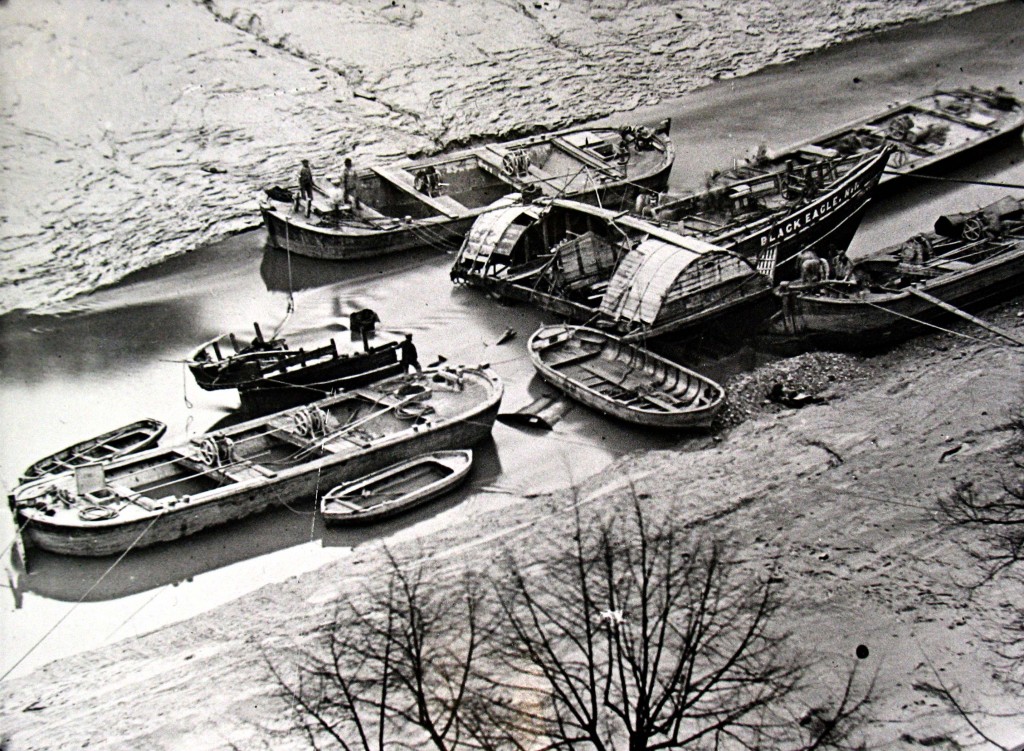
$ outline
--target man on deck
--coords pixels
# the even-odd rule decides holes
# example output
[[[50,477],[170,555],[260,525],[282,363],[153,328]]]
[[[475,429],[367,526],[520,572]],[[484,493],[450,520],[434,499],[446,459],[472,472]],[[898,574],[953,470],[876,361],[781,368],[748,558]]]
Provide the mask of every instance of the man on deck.
[[[359,198],[359,182],[358,177],[353,165],[351,158],[346,158],[344,162],[343,182],[344,198],[345,203],[349,204],[352,211],[357,214],[360,212],[361,206]]]
[[[298,178],[299,193],[295,200],[294,210],[298,212],[302,200],[306,200],[306,208],[305,215],[308,219],[310,215],[313,197],[314,182],[308,159],[303,159]]]
[[[405,334],[405,340],[400,344],[401,352],[401,362],[405,367],[407,373],[410,367],[414,368],[418,372],[422,373],[422,368],[418,361],[418,352],[412,340],[412,334]]]

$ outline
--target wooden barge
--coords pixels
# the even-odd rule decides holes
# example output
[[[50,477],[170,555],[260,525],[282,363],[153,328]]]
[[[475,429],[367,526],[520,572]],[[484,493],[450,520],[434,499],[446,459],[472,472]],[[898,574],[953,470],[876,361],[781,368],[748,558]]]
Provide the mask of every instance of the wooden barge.
[[[614,207],[631,205],[640,190],[664,191],[675,156],[667,120],[654,129],[597,127],[562,130],[499,143],[487,144],[447,154],[371,167],[358,172],[360,210],[332,206],[327,193],[316,189],[311,217],[294,210],[291,191],[279,188],[269,190],[261,209],[271,247],[314,258],[340,260],[367,258],[423,247],[456,248],[475,219],[499,198],[512,192],[552,197],[573,197]],[[437,178],[429,183],[422,179],[426,173]]]
[[[304,406],[209,433],[176,447],[151,450],[16,487],[10,501],[28,542],[54,553],[82,556],[105,556],[186,536],[206,528],[236,520],[300,498],[312,498],[335,485],[422,453],[471,446],[489,436],[502,396],[502,383],[489,368],[440,367],[420,374],[393,378]]]

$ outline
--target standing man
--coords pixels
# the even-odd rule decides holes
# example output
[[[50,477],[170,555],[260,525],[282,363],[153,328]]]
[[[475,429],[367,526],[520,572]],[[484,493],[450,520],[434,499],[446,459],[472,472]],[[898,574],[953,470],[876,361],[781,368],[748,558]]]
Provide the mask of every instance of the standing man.
[[[359,214],[361,207],[359,199],[359,180],[353,165],[351,158],[346,158],[344,164],[343,181],[344,197],[344,201],[349,204],[353,212]]]
[[[299,193],[295,201],[294,210],[298,212],[302,200],[307,200],[305,215],[308,218],[311,212],[313,196],[314,183],[312,174],[308,159],[303,159],[299,174],[298,182],[299,186]]]
[[[416,348],[412,341],[412,334],[407,333],[404,340],[401,344],[401,362],[405,367],[407,373],[410,367],[415,368],[416,371],[422,373],[422,368],[418,361],[418,353]]]

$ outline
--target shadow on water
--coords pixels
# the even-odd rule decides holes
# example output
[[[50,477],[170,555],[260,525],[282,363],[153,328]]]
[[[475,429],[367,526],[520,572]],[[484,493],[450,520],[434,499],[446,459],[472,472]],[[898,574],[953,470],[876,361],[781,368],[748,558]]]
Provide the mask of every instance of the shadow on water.
[[[493,491],[495,481],[501,474],[501,464],[493,438],[474,447],[474,464],[468,482],[452,492],[409,513],[381,523],[345,528],[326,528],[313,499],[306,498],[276,509],[190,535],[187,541],[178,540],[132,551],[113,568],[118,556],[89,558],[58,555],[34,548],[27,549],[27,566],[23,565],[15,548],[10,551],[9,569],[12,591],[19,600],[26,591],[64,602],[102,602],[190,581],[196,576],[246,560],[319,540],[322,547],[351,548],[385,537],[389,537],[418,524],[424,523]]]
[[[264,245],[260,267],[260,276],[268,291],[286,292],[290,290],[295,292],[341,284],[353,284],[368,283],[380,278],[430,264],[443,254],[431,249],[425,249],[389,255],[367,260],[345,261],[326,261],[302,256]]]
[[[169,350],[186,350],[199,342],[212,337],[215,333],[196,326],[192,306],[186,301],[168,299],[157,302],[139,303],[116,309],[78,312],[61,315],[31,315],[18,312],[0,317],[0,360],[5,379],[33,380],[41,376],[53,377],[57,372],[70,376],[84,374],[124,373],[126,364],[145,363],[165,356]]]

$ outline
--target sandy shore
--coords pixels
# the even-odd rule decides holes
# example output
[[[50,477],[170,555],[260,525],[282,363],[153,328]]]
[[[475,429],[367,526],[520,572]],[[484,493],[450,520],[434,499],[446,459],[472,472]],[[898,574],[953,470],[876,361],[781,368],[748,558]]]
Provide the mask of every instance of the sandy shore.
[[[135,1],[89,4],[51,1],[0,5],[0,59],[5,117],[0,122],[5,198],[0,205],[0,310],[43,307],[253,223],[256,188],[290,173],[299,152],[326,166],[351,149],[364,160],[402,150],[418,150],[532,123],[557,124],[653,103],[722,75],[738,75],[883,26],[958,12],[983,2],[855,0],[822,14],[820,2],[749,3],[742,19],[731,3],[595,3],[585,6],[559,2],[347,3],[269,1],[152,4]],[[790,412],[748,400],[749,418],[704,451],[635,453],[584,484],[579,495],[595,511],[620,505],[627,478],[654,504],[729,540],[752,573],[776,566],[792,602],[785,615],[801,646],[817,656],[823,683],[854,663],[857,644],[871,648],[863,667],[879,676],[866,738],[874,748],[957,748],[971,737],[934,696],[932,665],[961,695],[987,733],[1006,745],[1024,742],[1019,717],[998,717],[999,711],[1020,710],[1020,675],[1000,661],[984,638],[1024,594],[1002,580],[971,600],[956,584],[977,574],[968,532],[944,528],[937,501],[965,479],[990,487],[1008,470],[1014,435],[1009,421],[1024,408],[1024,356],[997,343],[942,336],[923,338],[875,359],[809,356],[752,377],[766,382],[782,373],[794,384],[820,384],[831,375],[829,404]],[[260,652],[284,659],[329,616],[335,597],[358,588],[382,569],[381,544],[359,546],[351,557],[146,636],[69,658],[0,685],[0,748],[204,749],[286,747],[267,733],[281,725]],[[508,496],[506,502],[396,551],[405,557],[432,556],[452,566],[493,558],[507,545],[544,551],[546,537],[568,527],[572,498],[565,494],[549,497]],[[1024,333],[1024,301],[1018,300],[985,317]]]
[[[0,312],[20,308],[38,309],[114,281],[134,270],[258,223],[257,200],[262,186],[289,179],[299,158],[306,155],[323,174],[350,151],[363,161],[409,151],[436,149],[465,138],[497,135],[530,125],[554,126],[632,109],[684,94],[716,78],[740,76],[847,39],[908,21],[931,20],[987,4],[986,0],[860,0],[822,5],[808,0],[736,4],[607,0],[600,3],[408,0],[347,2],[264,0],[157,3],[134,0],[100,3],[46,0],[0,6],[0,80],[3,197],[0,201]]]
[[[970,480],[989,488],[1010,470],[1011,452],[1020,452],[1021,434],[1009,426],[1024,407],[1024,356],[1000,343],[939,335],[917,340],[878,358],[829,355],[831,364],[858,377],[832,384],[829,404],[790,411],[768,406],[717,444],[693,452],[659,451],[630,456],[581,486],[578,497],[597,512],[622,504],[627,480],[653,505],[728,541],[751,574],[774,568],[792,602],[782,614],[802,648],[815,655],[823,686],[854,663],[857,644],[870,647],[864,674],[877,672],[877,688],[865,734],[872,747],[889,749],[950,748],[970,737],[928,688],[937,684],[929,663],[977,714],[976,719],[991,736],[1009,745],[1021,742],[1020,717],[997,717],[998,712],[1020,711],[1020,698],[1011,692],[1019,670],[1000,661],[985,638],[1023,594],[1001,579],[970,599],[957,583],[973,579],[979,572],[967,551],[975,535],[946,527],[936,505],[957,483]],[[266,734],[282,725],[261,653],[286,661],[330,614],[336,597],[357,590],[382,569],[382,545],[370,544],[349,559],[259,591],[199,617],[134,640],[60,661],[0,686],[0,711],[10,749],[72,748],[153,749],[282,747]],[[547,497],[510,497],[504,508],[474,514],[434,536],[394,549],[401,557],[432,557],[451,567],[496,559],[505,546],[543,551],[569,523],[570,494]],[[988,314],[991,319],[1024,335],[1024,301],[1018,300]],[[800,383],[789,360],[789,382]],[[812,369],[818,355],[805,358]]]

